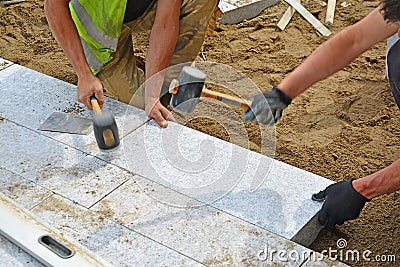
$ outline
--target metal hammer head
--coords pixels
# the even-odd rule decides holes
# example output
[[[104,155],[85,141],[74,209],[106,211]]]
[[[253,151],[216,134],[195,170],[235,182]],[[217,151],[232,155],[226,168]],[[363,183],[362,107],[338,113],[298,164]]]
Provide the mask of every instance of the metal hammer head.
[[[198,102],[201,95],[205,80],[206,80],[206,74],[202,71],[194,67],[184,66],[178,78],[178,81],[171,82],[170,89],[170,93],[173,93],[170,103],[171,106],[181,112],[189,114],[193,112]],[[177,91],[175,86],[178,85]]]

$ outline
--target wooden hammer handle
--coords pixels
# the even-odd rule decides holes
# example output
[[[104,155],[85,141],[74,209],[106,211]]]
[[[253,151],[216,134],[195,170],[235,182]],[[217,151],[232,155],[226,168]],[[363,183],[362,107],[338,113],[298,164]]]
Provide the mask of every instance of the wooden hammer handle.
[[[102,113],[101,109],[95,96],[93,96],[90,98],[93,109],[94,110],[96,114],[101,115]]]
[[[219,100],[228,104],[238,106],[243,109],[246,110],[251,106],[251,102],[238,97],[228,95],[223,93],[212,91],[203,87],[202,92],[202,97],[211,98]]]

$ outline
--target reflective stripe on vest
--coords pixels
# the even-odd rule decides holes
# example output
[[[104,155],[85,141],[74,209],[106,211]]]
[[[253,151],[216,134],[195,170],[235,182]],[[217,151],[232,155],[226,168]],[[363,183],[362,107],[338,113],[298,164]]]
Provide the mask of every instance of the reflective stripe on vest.
[[[116,50],[118,39],[107,35],[98,30],[96,26],[94,25],[90,16],[89,15],[79,2],[78,0],[71,0],[71,4],[75,12],[81,23],[85,28],[87,33],[98,43],[103,46],[111,49]]]
[[[79,34],[86,59],[93,73],[97,74],[107,62],[111,60],[112,58],[111,54],[116,50],[123,22],[126,5],[126,0],[117,1],[113,0],[71,0],[69,6],[72,18]]]
[[[97,74],[102,68],[104,64],[101,63],[91,51],[87,44],[83,38],[80,38],[82,46],[84,51],[85,57],[87,62],[91,68],[93,73]]]

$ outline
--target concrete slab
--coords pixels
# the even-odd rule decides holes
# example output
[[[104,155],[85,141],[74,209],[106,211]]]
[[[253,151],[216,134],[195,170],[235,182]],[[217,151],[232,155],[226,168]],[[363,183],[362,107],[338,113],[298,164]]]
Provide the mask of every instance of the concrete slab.
[[[89,207],[131,177],[128,173],[124,172],[118,167],[93,157],[71,147],[60,143],[45,136],[8,121],[3,121],[0,125],[0,131],[2,134],[0,137],[0,154],[5,156],[0,158],[0,167],[1,167],[36,183],[46,188],[59,194],[74,200],[84,206]]]
[[[59,230],[66,236],[78,241],[98,256],[116,266],[202,266],[201,264],[175,251],[124,227],[112,221],[103,215],[95,213],[74,204],[59,196],[55,196],[48,199],[32,210],[35,215]]]
[[[225,24],[234,24],[242,22],[244,20],[253,18],[260,14],[263,10],[278,3],[280,0],[221,0],[219,3],[219,7],[224,14],[219,21]]]
[[[12,65],[13,63],[9,61],[2,58],[0,58],[0,71],[1,71]]]
[[[168,128],[164,129],[159,128],[154,122],[150,122],[129,135],[124,140],[124,151],[131,172],[150,179],[158,183],[222,210],[265,229],[289,239],[294,238],[311,220],[321,207],[320,203],[313,202],[310,198],[312,194],[327,187],[332,181],[264,156],[174,123],[170,123]],[[170,199],[170,195],[161,195],[153,194],[154,198],[162,202],[184,207],[188,204],[178,199]],[[296,242],[308,245],[318,235],[320,228],[306,235],[298,235],[312,240],[302,240],[298,238]]]
[[[204,264],[210,266],[269,266],[280,263],[272,250],[277,251],[281,250],[285,251],[294,250],[301,256],[297,259],[283,263],[287,266],[300,266],[304,260],[303,255],[312,251],[263,229],[210,206],[202,206],[195,208],[185,208],[173,206],[167,203],[162,203],[152,196],[169,195],[168,198],[180,199],[181,203],[187,202],[187,206],[197,206],[194,200],[146,179],[136,176],[113,192],[100,202],[95,205],[92,209],[120,223],[133,230]]]
[[[4,194],[8,197],[16,202],[20,206],[28,210],[32,208],[38,204],[46,198],[53,194],[51,191],[47,190],[24,178],[19,175],[14,174],[0,167],[0,192]]]
[[[92,118],[92,114],[81,104],[76,101],[76,86],[15,64],[0,72],[0,100],[0,114],[7,119],[28,128],[36,131],[39,127],[54,111],[58,111],[68,113],[87,118]],[[115,116],[121,137],[129,133],[147,121],[147,116],[144,111],[106,97],[104,109],[109,111]],[[83,135],[38,131],[40,133],[96,156],[110,160],[120,157],[118,151],[113,154],[101,151],[98,149],[93,132],[88,135]]]
[[[44,267],[44,265],[39,262],[21,249],[9,241],[4,237],[0,234],[0,267],[11,267],[9,266],[18,267]]]

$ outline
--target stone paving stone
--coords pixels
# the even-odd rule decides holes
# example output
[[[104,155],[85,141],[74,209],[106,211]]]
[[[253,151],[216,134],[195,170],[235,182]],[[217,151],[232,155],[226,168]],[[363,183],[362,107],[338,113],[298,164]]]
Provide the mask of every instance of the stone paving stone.
[[[51,191],[47,190],[20,176],[3,169],[0,166],[0,192],[4,194],[8,197],[16,202],[20,206],[28,210],[32,208],[46,198],[53,194]]]
[[[277,262],[275,253],[268,254],[272,249],[277,251],[281,250],[285,251],[294,250],[300,254],[299,258],[289,262],[285,262],[284,266],[299,266],[304,260],[303,255],[311,250],[304,247],[219,210],[206,205],[200,207],[201,203],[139,176],[135,176],[94,206],[92,209],[114,220],[139,233],[165,245],[206,265],[215,266],[261,266],[260,264],[267,266]],[[187,202],[187,206],[198,206],[194,208],[183,208],[160,202],[155,196],[173,201],[179,200],[181,204]],[[268,256],[263,256],[261,251],[266,251]]]
[[[98,256],[116,266],[202,266],[201,264],[173,250],[122,226],[104,216],[78,206],[67,200],[59,196],[55,196],[47,199],[31,211],[42,220],[52,225],[68,237],[78,241],[82,245],[90,250]]]
[[[333,182],[332,181],[264,156],[174,123],[170,123],[168,128],[162,129],[156,126],[154,122],[149,122],[125,138],[124,152],[131,172],[150,179],[189,196],[211,205],[288,239],[292,239],[301,231],[320,209],[321,204],[311,200],[311,195],[323,189]],[[153,196],[161,201],[180,206],[186,205],[186,203],[174,202],[161,196]],[[309,244],[313,240],[305,240],[297,239],[296,243]],[[320,229],[315,233],[304,235],[314,239]]]
[[[278,3],[278,0],[221,0],[219,3],[219,7],[224,14],[219,21],[225,24],[234,24],[242,22],[244,20],[253,18],[260,14],[263,10]]]
[[[59,194],[74,200],[84,206],[89,207],[132,176],[129,173],[123,172],[122,169],[106,162],[93,157],[73,148],[60,143],[47,137],[8,121],[4,121],[0,123],[0,131],[2,134],[0,137],[0,154],[3,155],[0,159],[0,167],[1,167],[23,177]]]
[[[204,202],[212,202],[229,192],[240,180],[248,169],[250,151],[237,149],[234,145],[171,122],[167,128],[163,129],[157,126],[156,122],[152,121],[124,138],[124,152],[131,172],[145,177],[196,198]]]
[[[101,151],[98,148],[93,132],[87,135],[82,135],[43,131],[37,130],[42,123],[55,111],[64,112],[87,118],[92,118],[92,114],[81,104],[76,101],[76,86],[15,64],[0,73],[0,114],[5,118],[16,123],[41,133],[71,146],[108,160],[119,159],[121,151],[117,150],[112,153]],[[105,100],[104,109],[110,111],[115,117],[120,133],[121,137],[128,134],[148,120],[146,113],[144,111],[112,99],[106,98]]]
[[[9,266],[16,267],[43,267],[44,265],[39,262],[31,256],[15,245],[9,241],[4,237],[0,234],[0,267],[11,267]]]

